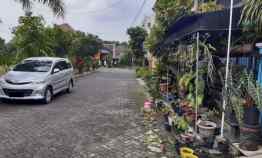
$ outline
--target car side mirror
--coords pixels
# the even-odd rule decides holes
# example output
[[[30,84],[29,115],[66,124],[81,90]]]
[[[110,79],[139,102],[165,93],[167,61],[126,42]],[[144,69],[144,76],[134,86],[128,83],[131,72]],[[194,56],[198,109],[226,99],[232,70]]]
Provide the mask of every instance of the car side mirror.
[[[53,71],[53,74],[60,72],[60,69],[59,68],[55,68]]]

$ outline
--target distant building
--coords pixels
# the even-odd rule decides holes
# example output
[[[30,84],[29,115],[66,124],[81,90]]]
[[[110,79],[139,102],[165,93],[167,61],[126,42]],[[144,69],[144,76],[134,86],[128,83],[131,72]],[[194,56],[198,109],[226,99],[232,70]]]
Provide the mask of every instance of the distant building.
[[[107,63],[109,55],[112,54],[112,51],[109,49],[105,47],[102,48],[102,50],[101,48],[97,54],[95,54],[94,59],[99,62],[99,65],[101,65],[105,66],[109,63]]]
[[[112,52],[113,64],[117,64],[120,60],[121,58],[128,49],[127,45],[123,44],[119,44],[118,42],[106,42],[105,44],[104,42],[104,47],[108,49]]]
[[[117,48],[116,49],[115,52],[116,50],[115,54],[116,56],[114,57],[118,60],[120,60],[123,55],[128,51],[128,46],[126,45],[119,45],[115,47]]]

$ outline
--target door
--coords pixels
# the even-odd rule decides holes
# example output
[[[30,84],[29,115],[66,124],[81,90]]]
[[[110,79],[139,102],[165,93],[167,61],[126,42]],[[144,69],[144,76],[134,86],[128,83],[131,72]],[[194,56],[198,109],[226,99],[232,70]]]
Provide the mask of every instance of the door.
[[[61,61],[60,61],[56,63],[52,70],[52,84],[54,91],[54,93],[58,93],[62,89],[64,88],[66,83],[65,78],[65,70],[63,66],[63,62]],[[57,72],[55,72],[56,69],[60,70]]]
[[[68,88],[68,85],[70,80],[72,76],[72,68],[71,64],[67,61],[61,61],[61,63],[63,71],[63,79],[64,79],[63,81],[64,85],[64,89]]]

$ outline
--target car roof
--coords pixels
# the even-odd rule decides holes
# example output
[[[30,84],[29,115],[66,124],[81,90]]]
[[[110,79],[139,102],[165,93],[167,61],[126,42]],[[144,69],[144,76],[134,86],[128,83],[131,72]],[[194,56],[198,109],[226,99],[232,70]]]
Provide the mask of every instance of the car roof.
[[[63,60],[67,61],[69,60],[65,58],[53,57],[30,57],[32,58],[23,59],[26,60],[35,60],[46,61],[50,61],[54,62]]]

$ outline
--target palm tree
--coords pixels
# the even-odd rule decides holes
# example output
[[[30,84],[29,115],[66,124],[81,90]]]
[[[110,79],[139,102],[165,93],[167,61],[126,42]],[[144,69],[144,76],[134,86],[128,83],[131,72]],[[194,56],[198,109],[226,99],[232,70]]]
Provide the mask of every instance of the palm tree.
[[[40,3],[48,5],[52,10],[55,15],[63,17],[65,12],[65,10],[63,0],[14,0],[20,2],[22,5],[24,10],[25,9],[30,9],[32,7],[32,3],[36,1]],[[0,25],[3,22],[0,17]]]
[[[32,7],[32,3],[34,2],[38,2],[46,5],[50,7],[55,15],[64,17],[65,10],[63,0],[15,0],[21,3],[24,9],[30,9]]]
[[[256,28],[258,32],[262,32],[262,1],[260,0],[245,0],[241,20],[242,23],[250,23],[255,24]]]

